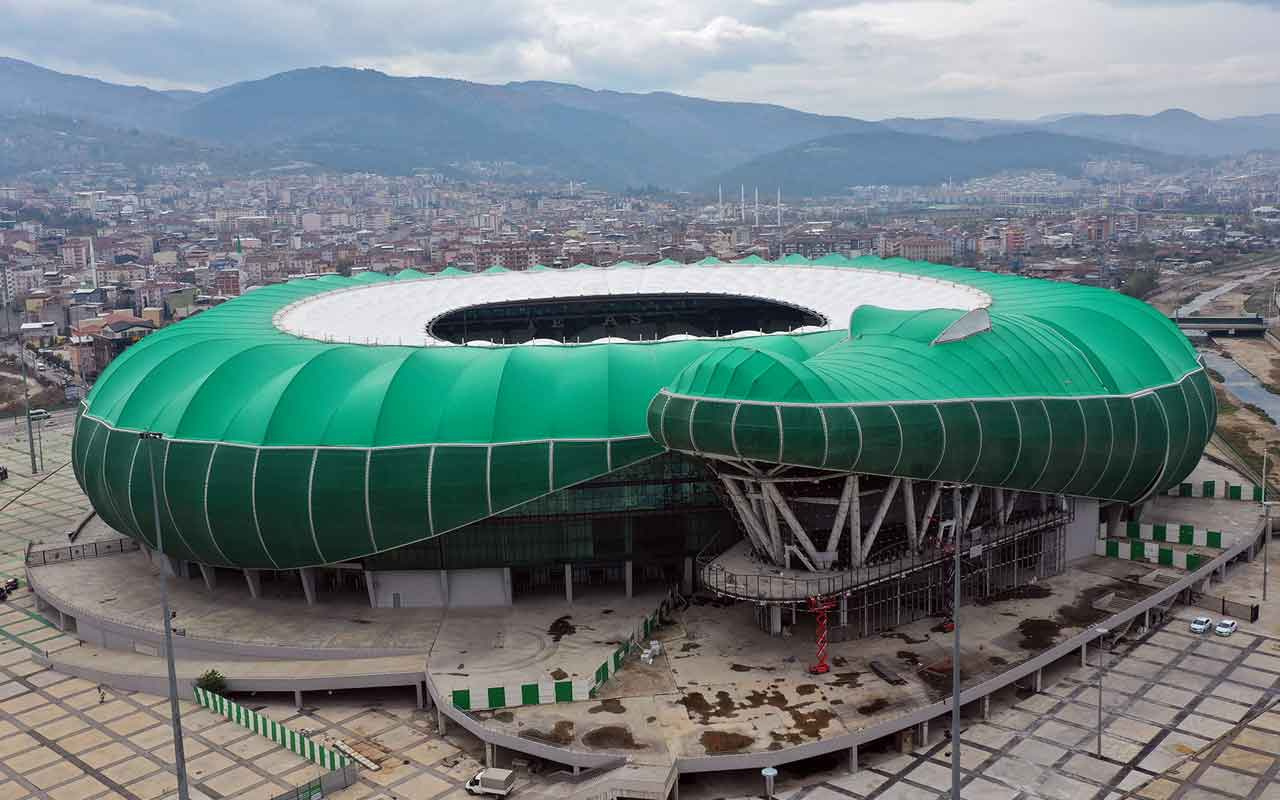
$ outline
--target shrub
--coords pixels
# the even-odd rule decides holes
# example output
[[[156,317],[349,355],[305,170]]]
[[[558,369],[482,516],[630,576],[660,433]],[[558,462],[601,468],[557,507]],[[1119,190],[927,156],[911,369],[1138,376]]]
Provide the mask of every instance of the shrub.
[[[218,694],[223,694],[226,690],[226,678],[221,673],[213,669],[211,669],[199,676],[196,682],[196,686],[206,691]]]

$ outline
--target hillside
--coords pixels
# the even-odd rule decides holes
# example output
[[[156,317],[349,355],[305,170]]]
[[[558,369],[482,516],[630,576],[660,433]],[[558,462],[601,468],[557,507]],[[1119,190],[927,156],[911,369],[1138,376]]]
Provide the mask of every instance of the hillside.
[[[125,86],[85,77],[61,73],[16,59],[0,57],[0,112],[12,114],[58,114],[89,118],[119,127],[170,130],[178,113],[202,96],[197,92],[161,92],[139,86]]]
[[[709,184],[779,186],[789,194],[825,195],[841,193],[853,185],[937,184],[949,179],[962,180],[1009,170],[1051,169],[1066,175],[1079,175],[1084,162],[1094,157],[1127,158],[1164,167],[1174,166],[1175,158],[1127,146],[1037,131],[998,135],[967,141],[891,131],[862,134],[848,134],[816,140],[758,158],[721,175]]]

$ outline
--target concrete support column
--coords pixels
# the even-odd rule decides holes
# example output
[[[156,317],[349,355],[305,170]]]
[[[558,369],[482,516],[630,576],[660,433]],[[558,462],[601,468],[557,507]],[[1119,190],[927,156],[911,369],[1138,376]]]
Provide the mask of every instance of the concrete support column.
[[[442,737],[447,734],[447,719],[439,705],[437,705],[436,712],[437,731],[438,735]]]
[[[564,563],[564,578],[565,598],[567,603],[572,604],[573,598],[572,565],[568,563]]]
[[[848,626],[848,596],[842,593],[839,598],[839,624],[842,626]],[[856,747],[855,750],[855,759],[856,757]]]
[[[629,598],[633,597],[633,562],[630,560],[626,560],[624,567],[625,589],[626,596]]]
[[[213,566],[200,563],[199,568],[207,591],[211,593],[214,591],[216,584],[216,570]]]
[[[490,742],[485,742],[484,747],[484,760],[485,766],[491,768],[495,766],[494,759],[494,745]]]
[[[171,577],[186,577],[185,561],[166,555],[160,554],[161,562],[161,570]]]
[[[448,570],[439,570],[438,575],[441,591],[442,603],[445,608],[450,607],[450,590]]]
[[[572,774],[576,776],[580,774],[582,768],[578,765],[572,765]]]
[[[694,561],[692,557],[686,555],[683,565],[683,573],[681,587],[682,594],[689,595],[693,593],[694,583]]]
[[[849,755],[848,770],[851,773],[858,771],[858,750],[857,746],[850,747],[848,753]]]
[[[1148,609],[1143,612],[1143,624],[1144,632],[1150,630],[1151,626],[1151,616],[1150,609]]]
[[[928,745],[929,741],[929,721],[927,720],[918,724],[916,728],[915,743],[916,748],[922,748]]]
[[[376,573],[369,570],[364,570],[364,576],[366,584],[366,589],[371,609],[377,607],[376,580]]]
[[[66,616],[63,611],[59,609],[57,612],[57,624],[60,631],[67,631]]]
[[[424,709],[424,693],[422,681],[417,681],[414,686],[416,695],[417,707],[420,710]]]
[[[307,605],[312,606],[316,604],[317,600],[317,593],[315,577],[315,568],[311,567],[306,567],[298,569]]]
[[[1043,679],[1042,669],[1037,669],[1033,674],[1032,690],[1036,693],[1042,693]]]
[[[1081,666],[1083,668],[1088,668],[1087,655],[1087,643],[1083,643],[1080,648]]]
[[[782,632],[782,609],[780,605],[772,605],[768,607],[769,619],[769,633],[773,636],[781,636]]]
[[[981,714],[983,721],[989,720],[990,706],[990,695],[984,695],[981,701]]]
[[[294,690],[293,694],[294,696],[295,707],[299,710],[303,709],[303,694],[301,690]]]
[[[503,573],[504,595],[505,605],[509,607],[513,604],[513,589],[511,567],[503,567]]]
[[[252,599],[259,599],[261,596],[261,571],[256,569],[244,569],[243,571]]]

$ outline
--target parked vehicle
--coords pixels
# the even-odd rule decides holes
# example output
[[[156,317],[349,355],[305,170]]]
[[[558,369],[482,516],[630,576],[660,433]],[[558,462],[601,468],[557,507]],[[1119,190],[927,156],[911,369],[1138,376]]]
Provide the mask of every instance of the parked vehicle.
[[[12,577],[7,579],[0,585],[5,591],[14,592],[19,588],[19,579],[15,577]]]
[[[1230,619],[1223,619],[1217,623],[1214,629],[1216,635],[1225,637],[1233,634],[1238,628],[1238,622]]]
[[[1200,616],[1193,619],[1190,624],[1190,630],[1192,633],[1201,634],[1205,633],[1213,627],[1213,620],[1205,616]]]
[[[505,769],[487,768],[476,773],[474,777],[465,784],[465,790],[471,795],[493,795],[505,797],[514,789],[515,775],[513,771]]]
[[[30,416],[33,421],[37,421],[49,419],[51,416],[50,412],[44,409],[34,409],[30,411]]]

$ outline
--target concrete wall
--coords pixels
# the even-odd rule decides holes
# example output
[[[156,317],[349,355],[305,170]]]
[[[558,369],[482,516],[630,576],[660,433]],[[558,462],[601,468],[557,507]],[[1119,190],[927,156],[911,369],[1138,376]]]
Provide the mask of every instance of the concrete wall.
[[[443,607],[466,608],[502,607],[510,605],[509,574],[504,568],[434,571],[379,571],[366,573],[372,584],[371,599],[377,607],[394,607],[397,592],[401,607],[421,607],[438,608]]]
[[[1066,528],[1064,539],[1064,562],[1068,564],[1093,555],[1098,537],[1099,501],[1095,499],[1074,497],[1075,508],[1074,517]]]

